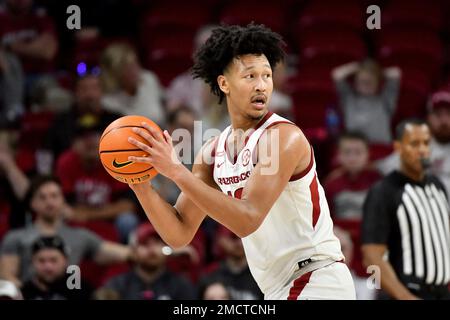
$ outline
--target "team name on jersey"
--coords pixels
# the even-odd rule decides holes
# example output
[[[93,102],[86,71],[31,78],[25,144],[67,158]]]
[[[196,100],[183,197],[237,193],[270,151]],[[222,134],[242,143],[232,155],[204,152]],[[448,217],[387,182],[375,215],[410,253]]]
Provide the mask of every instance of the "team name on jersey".
[[[249,178],[250,176],[251,171],[249,171],[242,173],[243,174],[227,177],[219,177],[218,180],[219,184],[224,185],[236,184]]]

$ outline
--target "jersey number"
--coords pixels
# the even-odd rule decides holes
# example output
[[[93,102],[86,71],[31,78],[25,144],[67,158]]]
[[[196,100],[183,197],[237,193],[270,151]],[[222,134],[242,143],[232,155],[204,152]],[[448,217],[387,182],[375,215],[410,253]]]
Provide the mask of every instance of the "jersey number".
[[[243,190],[243,188],[238,188],[240,189],[235,190],[234,194],[234,198],[241,199],[242,194]],[[228,191],[228,195],[230,196],[233,196],[231,191]]]

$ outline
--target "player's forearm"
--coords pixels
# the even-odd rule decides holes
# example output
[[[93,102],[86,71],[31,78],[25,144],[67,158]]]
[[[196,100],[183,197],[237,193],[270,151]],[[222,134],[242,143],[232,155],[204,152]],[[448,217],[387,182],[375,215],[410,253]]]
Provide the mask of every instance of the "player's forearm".
[[[265,216],[258,213],[257,209],[248,202],[244,200],[236,199],[225,194],[211,187],[193,175],[190,171],[183,167],[173,180],[178,186],[197,206],[211,217],[225,226],[241,238],[246,236],[255,231],[262,221],[258,217]]]
[[[168,245],[174,248],[179,248],[188,244],[191,240],[196,230],[195,226],[190,226],[176,209],[159,196],[159,194],[152,188],[150,184],[145,183],[142,184],[131,186],[132,189],[136,195],[146,215],[161,237]]]

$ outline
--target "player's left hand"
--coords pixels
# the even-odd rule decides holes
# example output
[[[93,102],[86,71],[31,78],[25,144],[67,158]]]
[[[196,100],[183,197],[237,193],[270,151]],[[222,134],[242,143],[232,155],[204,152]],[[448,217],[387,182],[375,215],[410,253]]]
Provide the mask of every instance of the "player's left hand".
[[[173,146],[172,139],[167,130],[162,133],[143,122],[142,125],[145,129],[139,128],[133,128],[133,132],[137,134],[147,141],[148,144],[143,143],[131,137],[127,138],[129,142],[147,153],[147,156],[141,157],[130,156],[128,160],[139,163],[145,163],[150,164],[161,174],[173,180],[177,173],[184,167],[181,163],[176,154]]]

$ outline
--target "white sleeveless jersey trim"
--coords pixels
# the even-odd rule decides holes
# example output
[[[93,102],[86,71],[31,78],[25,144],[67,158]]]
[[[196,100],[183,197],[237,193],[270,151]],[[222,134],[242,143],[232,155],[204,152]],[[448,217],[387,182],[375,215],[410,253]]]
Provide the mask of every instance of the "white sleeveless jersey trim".
[[[242,240],[251,272],[262,291],[266,294],[272,292],[286,283],[297,267],[297,262],[310,258],[314,260],[331,259],[338,261],[343,259],[339,241],[333,234],[333,225],[324,191],[317,177],[313,151],[309,166],[301,173],[293,175],[282,192],[257,230]],[[235,163],[231,162],[226,153],[225,145],[231,126],[226,128],[219,137],[216,145],[213,172],[214,180],[224,193],[236,198],[240,197],[254,167],[255,150],[263,131],[277,123],[293,123],[275,114],[269,113],[258,125],[237,157]]]

